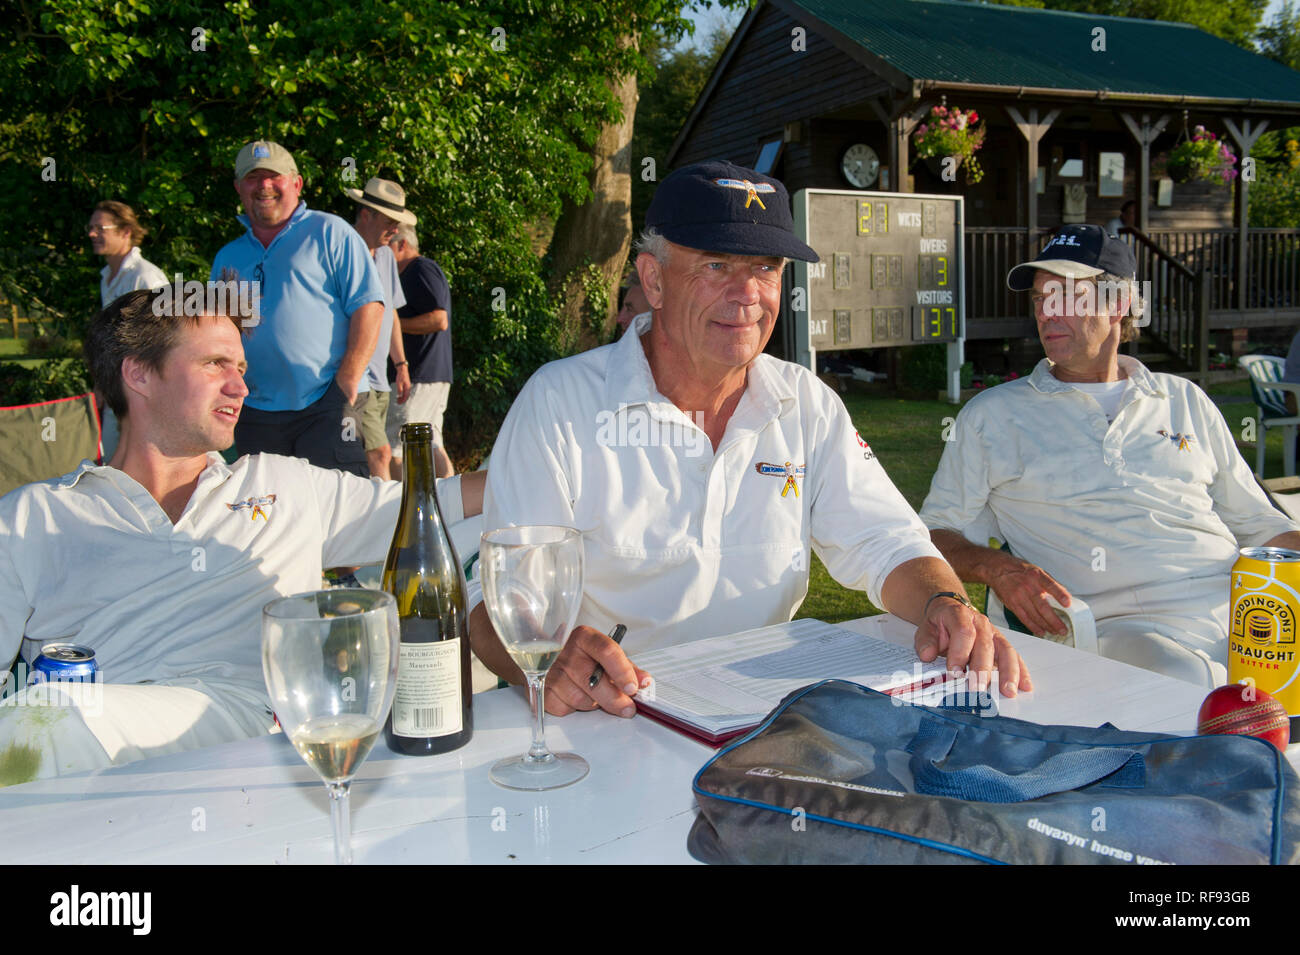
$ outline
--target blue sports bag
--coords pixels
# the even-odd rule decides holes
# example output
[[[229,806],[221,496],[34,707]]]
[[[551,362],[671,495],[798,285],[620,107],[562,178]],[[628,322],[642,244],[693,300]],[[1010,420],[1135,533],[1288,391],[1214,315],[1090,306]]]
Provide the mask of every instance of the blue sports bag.
[[[1014,719],[908,704],[856,684],[831,680],[790,693],[754,732],[719,752],[697,774],[692,784],[700,807],[687,847],[698,860],[720,863],[1278,864],[1296,862],[1300,819],[1296,773],[1281,753],[1265,740],[1241,736],[1175,736],[1101,728],[1040,725]]]

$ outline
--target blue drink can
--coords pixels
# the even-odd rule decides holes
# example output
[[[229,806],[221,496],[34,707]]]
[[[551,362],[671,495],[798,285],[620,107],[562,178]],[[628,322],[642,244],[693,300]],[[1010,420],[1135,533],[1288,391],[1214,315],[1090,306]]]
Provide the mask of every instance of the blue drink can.
[[[29,679],[29,685],[46,682],[73,681],[87,683],[93,682],[97,671],[97,666],[93,649],[84,646],[67,643],[54,643],[43,646],[41,652],[34,661]]]

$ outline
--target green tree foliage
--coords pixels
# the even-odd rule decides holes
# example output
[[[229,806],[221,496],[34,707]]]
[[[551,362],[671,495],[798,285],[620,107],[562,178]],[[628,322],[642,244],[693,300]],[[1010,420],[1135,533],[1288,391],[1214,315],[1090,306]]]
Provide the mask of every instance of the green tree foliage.
[[[702,44],[674,49],[672,40],[661,30],[648,31],[643,37],[642,51],[651,66],[651,75],[642,79],[632,144],[632,219],[634,233],[639,233],[657,181],[669,172],[667,161],[669,149],[730,39],[731,30],[720,25],[709,33]],[[647,180],[642,174],[645,159],[653,159],[656,180]]]
[[[1300,70],[1300,14],[1291,0],[1286,0],[1270,22],[1262,26],[1259,31],[1259,44],[1261,53],[1293,69]]]
[[[1300,142],[1300,126],[1287,129],[1266,131],[1257,141],[1250,154],[1256,161],[1256,180],[1250,187],[1249,225],[1259,228],[1278,227],[1293,228],[1300,227]],[[1300,16],[1291,0],[1287,0],[1271,21],[1259,29],[1259,47],[1262,54],[1293,69],[1300,69]]]
[[[540,363],[565,351],[540,259],[530,243],[529,226],[557,215],[563,200],[587,194],[588,149],[602,125],[619,115],[606,78],[648,67],[635,48],[619,40],[657,26],[676,37],[689,25],[679,15],[684,0],[358,0],[344,5],[322,0],[229,0],[223,4],[140,0],[3,0],[6,39],[0,45],[0,175],[10,187],[0,193],[0,283],[13,300],[63,314],[60,330],[73,335],[98,306],[98,260],[91,255],[83,230],[95,202],[112,197],[129,203],[152,231],[141,251],[165,270],[205,279],[213,254],[239,232],[232,160],[244,141],[262,136],[291,148],[304,178],[308,205],[354,216],[342,190],[379,174],[406,185],[425,253],[441,261],[452,283],[458,366],[451,413],[466,433],[490,436],[523,380]]]

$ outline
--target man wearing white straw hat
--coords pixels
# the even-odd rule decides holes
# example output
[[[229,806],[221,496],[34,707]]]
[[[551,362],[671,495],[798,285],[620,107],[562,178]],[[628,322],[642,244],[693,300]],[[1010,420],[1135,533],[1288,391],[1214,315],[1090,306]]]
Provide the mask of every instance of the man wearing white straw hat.
[[[384,313],[376,349],[367,368],[367,384],[371,395],[362,412],[362,434],[371,476],[389,480],[392,449],[386,428],[390,397],[390,387],[387,375],[387,360],[391,359],[396,370],[396,399],[399,404],[407,401],[411,391],[411,380],[400,325],[396,320],[396,310],[406,304],[394,254],[388,244],[401,226],[414,226],[417,217],[405,208],[405,191],[398,183],[375,177],[367,182],[364,190],[349,188],[344,191],[358,206],[354,226],[367,245],[383,286],[384,296]]]

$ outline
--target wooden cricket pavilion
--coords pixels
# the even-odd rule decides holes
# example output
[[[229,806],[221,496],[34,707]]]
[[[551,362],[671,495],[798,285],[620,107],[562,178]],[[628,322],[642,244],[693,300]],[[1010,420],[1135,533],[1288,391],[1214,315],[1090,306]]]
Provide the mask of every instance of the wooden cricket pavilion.
[[[1300,124],[1300,73],[1185,24],[941,0],[760,0],[744,17],[672,146],[670,166],[723,157],[777,175],[790,187],[964,193],[966,210],[965,259],[968,350],[1001,348],[1001,340],[1037,337],[1025,300],[1005,288],[1007,269],[1037,251],[1045,235],[1065,220],[1107,224],[1128,198],[1138,201],[1135,227],[1140,279],[1153,280],[1155,299],[1142,347],[1144,358],[1164,358],[1168,367],[1205,379],[1210,352],[1239,350],[1253,330],[1300,325],[1300,229],[1248,228],[1249,181],[1163,181],[1163,157],[1195,125],[1203,125],[1244,157],[1262,132]],[[911,133],[934,105],[976,109],[988,130],[978,159],[987,174],[978,184],[945,180],[913,156]],[[845,152],[864,146],[878,157],[881,175],[865,187],[849,181],[843,170]]]

